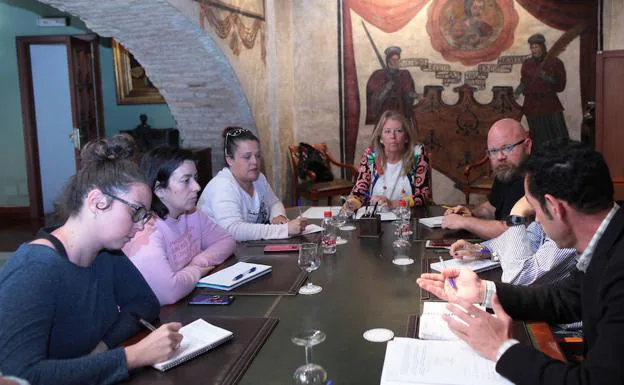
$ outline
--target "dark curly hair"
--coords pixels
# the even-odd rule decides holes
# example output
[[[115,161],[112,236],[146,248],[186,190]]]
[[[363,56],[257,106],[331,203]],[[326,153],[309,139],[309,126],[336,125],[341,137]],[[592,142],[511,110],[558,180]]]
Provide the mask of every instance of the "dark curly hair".
[[[546,207],[544,195],[549,194],[566,202],[581,213],[592,214],[612,207],[614,200],[614,188],[608,167],[601,154],[583,143],[567,139],[563,139],[546,143],[533,153],[523,166],[527,181],[528,191],[540,204],[546,215],[550,215]]]

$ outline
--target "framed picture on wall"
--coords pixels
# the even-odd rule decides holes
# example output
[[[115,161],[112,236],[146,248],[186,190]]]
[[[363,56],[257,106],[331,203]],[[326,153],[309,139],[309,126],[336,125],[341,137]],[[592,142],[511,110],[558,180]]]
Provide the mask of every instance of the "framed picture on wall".
[[[117,103],[122,105],[127,104],[162,104],[166,102],[157,89],[152,83],[148,77],[144,69],[133,56],[119,43],[113,39],[112,45],[116,84]]]

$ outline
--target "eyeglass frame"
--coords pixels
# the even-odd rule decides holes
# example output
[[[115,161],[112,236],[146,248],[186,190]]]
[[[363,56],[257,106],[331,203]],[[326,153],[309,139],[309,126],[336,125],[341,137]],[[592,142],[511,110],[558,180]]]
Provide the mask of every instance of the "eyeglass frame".
[[[145,224],[152,218],[153,212],[145,207],[145,206],[129,202],[119,197],[112,194],[106,193],[106,195],[124,204],[129,207],[134,211],[131,215],[131,219],[133,223],[137,223],[141,222]],[[143,209],[144,213],[145,214],[139,215]]]
[[[241,127],[241,128],[232,129],[227,131],[225,137],[224,150],[226,158],[227,157],[231,157],[227,152],[227,144],[228,138],[229,136],[236,137],[244,133],[249,132],[251,131],[249,130]]]
[[[524,138],[519,141],[513,144],[507,144],[497,148],[486,149],[486,154],[490,159],[501,151],[503,155],[507,156],[519,145],[525,142],[528,138]]]

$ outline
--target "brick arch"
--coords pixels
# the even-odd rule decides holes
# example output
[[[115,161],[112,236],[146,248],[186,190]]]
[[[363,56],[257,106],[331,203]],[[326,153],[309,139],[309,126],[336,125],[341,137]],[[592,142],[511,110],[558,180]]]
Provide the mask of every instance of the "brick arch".
[[[225,125],[236,125],[256,129],[250,107],[231,65],[211,37],[200,29],[196,23],[186,17],[167,0],[132,1],[124,0],[37,0],[62,11],[78,17],[94,32],[101,36],[114,38],[125,46],[144,67],[151,80],[159,89],[166,101],[181,133],[184,147],[209,146],[213,148],[213,168],[220,169],[223,164],[221,153],[221,131]]]

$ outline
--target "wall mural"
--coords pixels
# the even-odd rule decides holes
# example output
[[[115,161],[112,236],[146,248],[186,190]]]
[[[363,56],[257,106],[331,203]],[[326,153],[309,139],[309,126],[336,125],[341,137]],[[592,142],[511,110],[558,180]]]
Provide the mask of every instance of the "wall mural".
[[[261,50],[261,59],[266,64],[266,51],[264,26],[265,20],[265,13],[264,0],[198,0],[200,7],[200,26],[205,30],[207,22],[221,39],[229,39],[229,46],[232,52],[237,57],[241,51],[241,45],[247,49],[253,49],[259,35]],[[244,22],[251,19],[251,26],[246,26]]]
[[[552,42],[551,51],[547,50],[547,41],[542,33],[533,34],[528,40],[525,30],[521,41],[517,39],[519,22],[518,2],[513,0],[394,0],[393,5],[373,0],[342,0],[343,39],[342,43],[344,122],[341,134],[344,159],[348,164],[359,158],[356,149],[360,128],[369,134],[382,112],[389,108],[401,111],[414,125],[419,140],[433,153],[433,167],[456,182],[464,182],[463,167],[480,159],[485,155],[487,132],[492,123],[506,116],[519,120],[523,114],[527,117],[532,137],[539,142],[556,137],[568,136],[563,110],[557,95],[566,89],[565,65],[557,57],[567,45],[584,30],[584,26],[573,28]],[[426,7],[426,31],[419,25],[416,30],[404,27]],[[456,93],[459,99],[455,104],[444,103],[442,93]],[[488,104],[475,100],[474,92],[488,93],[490,97]],[[356,59],[375,56],[374,65]],[[544,25],[537,31],[552,31],[550,26]],[[428,43],[427,49],[418,49],[420,42]],[[419,50],[436,54],[418,55]],[[516,101],[522,94],[524,98],[521,105]],[[365,94],[358,91],[365,83]],[[493,76],[497,80],[488,85]]]

